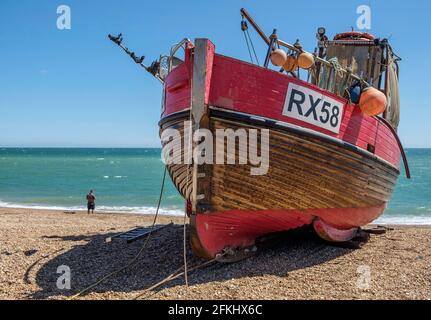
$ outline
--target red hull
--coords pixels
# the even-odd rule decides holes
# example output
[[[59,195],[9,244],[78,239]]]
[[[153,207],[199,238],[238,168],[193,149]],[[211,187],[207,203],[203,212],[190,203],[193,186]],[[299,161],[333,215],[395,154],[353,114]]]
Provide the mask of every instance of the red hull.
[[[315,230],[321,237],[327,237],[327,241],[346,241],[351,239],[355,234],[356,228],[367,224],[371,222],[381,215],[385,208],[385,204],[380,206],[367,208],[346,208],[324,209],[298,210],[281,210],[247,211],[236,210],[221,212],[213,212],[209,214],[201,214],[196,216],[196,230],[202,246],[209,256],[214,256],[226,247],[235,248],[248,247],[254,245],[255,239],[266,234],[288,230],[297,228],[314,223]]]

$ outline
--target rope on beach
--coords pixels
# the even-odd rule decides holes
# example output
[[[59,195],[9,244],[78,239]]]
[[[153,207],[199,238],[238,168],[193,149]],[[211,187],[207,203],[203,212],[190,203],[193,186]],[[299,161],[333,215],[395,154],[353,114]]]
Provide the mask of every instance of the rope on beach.
[[[159,212],[160,207],[163,194],[167,170],[167,168],[165,165],[164,172],[160,192],[157,206],[153,221],[151,227],[150,231],[143,245],[135,257],[130,260],[126,265],[114,271],[109,273],[94,283],[80,291],[76,294],[67,299],[69,300],[73,300],[87,292],[93,288],[97,286],[110,277],[119,273],[134,264],[144,251],[151,237],[154,227],[156,223]]]
[[[31,272],[33,268],[43,260],[49,258],[49,257],[57,254],[65,250],[64,246],[63,248],[57,250],[51,253],[49,253],[41,257],[31,264],[30,267],[28,267],[24,275],[24,280],[27,284],[31,284],[31,282],[29,279],[30,272]]]
[[[184,275],[186,286],[188,286],[188,269],[187,258],[186,237],[186,232],[187,212],[187,208],[184,213],[183,226],[183,253],[184,271]],[[192,153],[193,155],[192,148],[192,136],[190,133],[188,139],[187,151]],[[188,167],[187,169],[186,186],[189,186],[190,176],[190,171]],[[189,127],[190,131],[188,132],[192,132],[192,113],[190,110],[189,117],[189,122],[190,126]]]
[[[180,271],[184,269],[184,265],[182,267],[178,269],[173,273],[159,282],[148,288],[143,292],[134,297],[133,300],[136,300],[143,296],[143,295],[149,291],[161,286],[162,285],[167,283],[180,277],[187,274],[184,270],[183,272]],[[210,260],[198,265],[191,268],[187,271],[190,272],[202,268],[211,264],[217,261],[218,259],[216,258],[211,260]]]
[[[184,215],[183,228],[183,252],[184,270],[185,280],[186,286],[188,286],[188,271],[187,256],[186,237],[186,225],[187,213],[186,211]]]

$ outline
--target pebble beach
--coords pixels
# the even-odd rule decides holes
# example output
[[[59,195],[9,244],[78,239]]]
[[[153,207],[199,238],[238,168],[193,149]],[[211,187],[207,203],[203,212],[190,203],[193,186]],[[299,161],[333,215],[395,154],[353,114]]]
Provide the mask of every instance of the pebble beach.
[[[332,246],[321,241],[308,231],[288,236],[276,245],[258,251],[255,256],[242,261],[230,264],[216,263],[189,273],[187,287],[183,277],[178,278],[152,290],[147,289],[183,266],[183,217],[158,216],[157,225],[174,224],[152,235],[145,249],[132,265],[93,288],[78,298],[95,300],[116,299],[352,299],[431,299],[431,228],[427,226],[391,226],[385,234],[371,235],[370,240],[359,248]],[[25,209],[0,208],[0,299],[67,299],[95,282],[107,274],[124,266],[137,255],[144,243],[145,238],[129,244],[124,241],[117,240],[106,242],[107,238],[136,227],[151,225],[154,216],[99,213],[89,215],[85,212],[71,212]],[[57,282],[65,267],[70,269],[70,288],[58,288]],[[205,262],[193,256],[188,245],[187,259],[189,268]]]

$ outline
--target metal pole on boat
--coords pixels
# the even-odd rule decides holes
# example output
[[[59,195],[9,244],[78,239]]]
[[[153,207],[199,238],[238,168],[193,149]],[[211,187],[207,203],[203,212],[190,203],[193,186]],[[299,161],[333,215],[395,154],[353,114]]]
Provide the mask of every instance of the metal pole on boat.
[[[134,52],[128,51],[130,50],[126,47],[122,45],[123,38],[121,32],[119,35],[115,37],[110,34],[109,33],[108,38],[116,44],[127,54],[133,59],[135,63],[136,63],[142,67],[148,72],[151,74],[162,83],[164,83],[164,81],[160,78],[158,74],[159,64],[157,61],[153,62],[150,67],[147,67],[143,62],[145,58],[145,56],[138,57]]]
[[[268,68],[270,57],[274,47],[274,43],[275,44],[277,40],[276,29],[274,29],[273,32],[270,37],[270,41],[269,44],[268,49],[265,60],[264,65],[265,68]]]
[[[242,16],[246,18],[256,31],[262,38],[266,43],[268,45],[270,44],[270,40],[263,31],[249,14],[244,8],[240,8],[242,9],[240,11]]]

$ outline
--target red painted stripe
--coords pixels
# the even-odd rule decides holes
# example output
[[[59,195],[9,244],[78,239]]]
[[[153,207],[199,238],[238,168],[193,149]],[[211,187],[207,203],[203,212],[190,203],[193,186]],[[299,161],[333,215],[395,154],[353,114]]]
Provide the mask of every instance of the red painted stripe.
[[[388,128],[375,118],[364,115],[357,106],[348,104],[346,100],[340,97],[298,79],[225,56],[214,54],[214,47],[210,47],[208,58],[209,66],[207,71],[210,75],[206,84],[206,102],[217,107],[285,122],[313,130],[344,141],[366,150],[369,144],[375,147],[375,154],[398,168],[400,164],[400,152],[396,140]],[[332,98],[344,104],[344,112],[339,134],[334,133],[316,126],[283,115],[282,112],[289,83],[294,83],[314,90]],[[165,107],[164,116],[189,108],[191,104],[191,76],[192,64],[191,49],[186,51],[186,61],[169,74],[166,80]],[[213,63],[211,68],[211,58]]]

